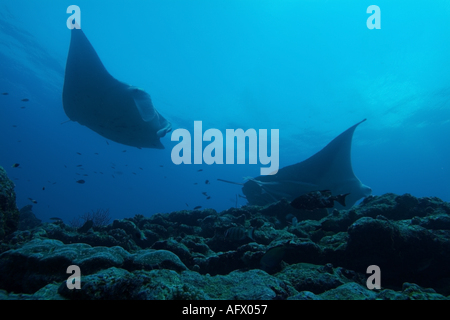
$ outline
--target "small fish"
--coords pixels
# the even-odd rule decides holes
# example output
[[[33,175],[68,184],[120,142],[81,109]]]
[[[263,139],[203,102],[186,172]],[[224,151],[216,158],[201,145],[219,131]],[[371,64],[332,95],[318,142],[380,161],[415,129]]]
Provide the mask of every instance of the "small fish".
[[[207,199],[208,201],[211,197],[212,196],[207,196],[206,200]]]
[[[141,167],[138,168],[141,170],[143,170],[143,168]]]
[[[247,231],[246,228],[242,227],[232,227],[228,229],[227,229],[224,234],[225,238],[231,240],[236,241],[240,241],[244,240],[248,238],[254,241],[254,234],[255,228],[251,228],[251,229]]]
[[[93,220],[87,220],[81,227],[76,230],[80,233],[87,233],[93,226],[94,225]]]
[[[49,220],[62,221],[62,219],[57,217],[52,217],[48,219],[51,219]]]
[[[194,185],[197,185],[199,183],[194,183]]]
[[[266,252],[263,256],[260,261],[261,269],[267,272],[268,272],[274,269],[282,261],[287,250],[290,242],[289,240],[287,243],[277,246],[273,247],[266,251]]]
[[[85,183],[85,180],[77,180],[76,183],[83,184]]]
[[[210,183],[208,179],[207,181],[206,179],[205,184],[209,184]]]
[[[340,204],[345,207],[345,197],[350,193],[331,196],[331,191],[327,190],[320,191],[315,191],[304,194],[296,198],[291,202],[291,206],[297,209],[299,209],[311,211],[315,209],[324,208],[333,208],[334,204],[334,201],[336,201]]]
[[[186,203],[185,203],[188,208],[190,206]]]
[[[161,167],[165,167],[162,165],[158,166]]]
[[[42,187],[43,192],[45,189],[45,187]]]
[[[28,198],[32,203],[36,204],[39,203],[35,200],[31,198]]]
[[[26,98],[25,98],[20,101],[27,102],[30,100]]]
[[[25,109],[27,107],[23,106],[22,105],[21,109]]]
[[[298,219],[295,217],[293,217],[291,221],[293,227],[296,227],[298,223]]]
[[[203,169],[199,169],[199,170],[196,171],[199,172],[203,171]]]
[[[126,152],[128,150],[124,150],[121,152]]]
[[[116,177],[112,174],[111,176],[114,178]]]
[[[83,174],[83,176],[88,176],[88,174]]]
[[[79,165],[75,166],[77,167],[82,167],[84,165],[81,164]]]
[[[195,210],[202,208],[202,206],[198,206],[194,207],[194,211]]]
[[[133,171],[132,174],[136,175],[135,171],[134,173]]]
[[[79,155],[83,155],[81,153],[77,152],[75,152]]]
[[[8,95],[10,93],[5,92],[3,93],[1,94],[3,95]]]
[[[14,168],[16,168],[20,166],[20,164],[19,163],[15,163],[11,166]]]
[[[99,153],[94,153],[95,155],[99,155]]]
[[[203,195],[207,196],[207,192],[202,192]]]
[[[13,125],[11,126],[16,128],[17,126],[18,125]]]
[[[106,144],[109,145],[108,141],[106,139]]]

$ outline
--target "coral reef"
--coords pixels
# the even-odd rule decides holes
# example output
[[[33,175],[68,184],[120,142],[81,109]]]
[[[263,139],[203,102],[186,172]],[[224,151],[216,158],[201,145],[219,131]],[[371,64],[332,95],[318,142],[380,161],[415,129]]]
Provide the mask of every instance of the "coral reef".
[[[416,198],[408,194],[402,195],[386,194],[367,198],[359,205],[348,210],[334,211],[329,214],[324,210],[317,211],[315,216],[310,212],[295,210],[284,200],[265,207],[250,206],[229,209],[219,213],[211,209],[175,212],[147,217],[140,215],[115,221],[105,226],[93,226],[83,232],[58,220],[52,223],[44,223],[27,230],[18,230],[4,239],[9,250],[0,254],[0,299],[248,299],[330,300],[369,299],[413,300],[418,299],[450,299],[450,205],[437,198]],[[69,265],[78,265],[81,271],[81,290],[67,289],[66,282],[69,275],[65,272]],[[367,286],[367,267],[376,264],[381,270],[381,289],[370,290]],[[236,227],[253,231],[252,237],[229,238],[225,236],[227,230]]]
[[[0,166],[0,241],[13,232],[17,229],[19,221],[19,211],[16,205],[16,197],[14,189],[14,184],[8,177],[5,170]],[[0,252],[2,252],[1,247]]]
[[[27,205],[25,206],[19,210],[20,215],[19,216],[19,221],[18,230],[24,230],[31,229],[40,225],[42,221],[36,217],[32,211],[32,205]]]
[[[89,212],[84,213],[76,217],[71,221],[69,223],[70,226],[75,228],[79,228],[88,221],[91,220],[94,226],[105,226],[109,224],[111,219],[111,215],[110,214],[109,209],[96,209],[98,210],[93,210]]]

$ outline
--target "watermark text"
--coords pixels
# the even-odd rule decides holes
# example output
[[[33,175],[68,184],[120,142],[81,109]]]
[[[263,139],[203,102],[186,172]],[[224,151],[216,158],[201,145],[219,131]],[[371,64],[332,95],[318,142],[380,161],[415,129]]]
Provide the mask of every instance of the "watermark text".
[[[271,165],[268,167],[261,167],[260,172],[261,175],[272,175],[277,173],[279,168],[279,129],[270,129],[270,157],[268,154],[268,134],[267,129],[259,129],[259,133],[254,129],[248,129],[245,131],[242,129],[226,129],[226,135],[225,148],[226,152],[225,161],[226,164],[235,164],[235,139],[237,142],[236,147],[236,151],[237,164],[245,164],[246,156],[246,141],[248,140],[249,149],[248,154],[249,164],[256,164],[259,156],[259,162],[264,165]],[[202,121],[194,121],[194,136],[193,140],[194,150],[194,164],[202,164],[203,162],[207,164],[224,164],[223,145],[224,147],[222,131],[216,129],[208,129],[203,134],[202,127]],[[171,158],[174,164],[192,164],[191,139],[191,135],[189,131],[185,129],[177,129],[172,132],[171,141],[181,141],[172,149]],[[203,151],[203,141],[212,141],[206,146]],[[258,133],[259,135],[259,144],[258,141]]]

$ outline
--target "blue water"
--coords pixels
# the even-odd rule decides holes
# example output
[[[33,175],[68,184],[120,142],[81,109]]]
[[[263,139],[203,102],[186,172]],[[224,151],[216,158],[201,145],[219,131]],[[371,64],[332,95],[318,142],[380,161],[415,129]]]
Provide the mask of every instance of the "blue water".
[[[242,183],[245,176],[258,176],[261,165],[173,165],[170,155],[176,142],[170,142],[170,132],[162,141],[166,150],[132,148],[109,141],[76,122],[62,123],[68,120],[63,110],[61,99],[65,65],[71,34],[66,26],[67,6],[74,4],[80,6],[82,28],[110,73],[117,79],[145,89],[152,96],[153,104],[175,129],[186,128],[192,132],[195,119],[203,121],[203,129],[216,128],[225,133],[225,129],[280,129],[280,167],[302,161],[321,149],[337,135],[364,118],[369,119],[356,129],[353,141],[352,158],[355,174],[378,195],[390,192],[400,194],[409,193],[417,197],[434,196],[450,201],[450,46],[449,1],[290,1],[233,0],[97,1],[42,1],[2,0],[0,4],[0,91],[10,95],[0,95],[0,162],[16,185],[17,203],[19,208],[36,200],[32,210],[43,221],[55,216],[68,221],[82,213],[100,208],[109,208],[113,218],[119,218],[188,209],[198,206],[213,208],[219,211],[236,206],[236,195],[241,193],[240,187],[219,182],[217,177]],[[381,10],[381,30],[369,30],[366,25],[368,5],[377,4]],[[238,198],[237,205],[245,205],[245,199]],[[212,198],[208,200],[201,192],[206,192]],[[75,183],[82,178],[86,184]]]

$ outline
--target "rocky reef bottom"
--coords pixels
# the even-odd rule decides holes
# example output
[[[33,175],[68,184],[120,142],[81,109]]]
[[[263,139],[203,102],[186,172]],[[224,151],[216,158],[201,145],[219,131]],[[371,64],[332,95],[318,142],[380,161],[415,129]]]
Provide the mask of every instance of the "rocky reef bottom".
[[[72,227],[59,220],[49,223],[36,223],[28,229],[23,226],[5,238],[0,247],[0,299],[133,299],[156,300],[236,299],[259,300],[322,300],[381,299],[405,300],[428,299],[450,299],[450,205],[437,198],[416,198],[408,194],[402,195],[387,194],[366,198],[362,203],[348,210],[328,212],[324,209],[311,212],[295,210],[284,200],[265,207],[249,206],[229,209],[220,213],[211,209],[175,212],[147,217],[140,215],[115,221],[107,226],[96,226],[91,223],[79,228]],[[72,276],[69,266],[76,266],[80,273],[79,277]],[[80,289],[69,289],[68,284],[76,284],[79,279]],[[378,266],[378,272],[368,271],[369,266]],[[369,289],[370,285],[378,283],[382,288]],[[30,219],[30,208],[26,208],[26,219]]]

